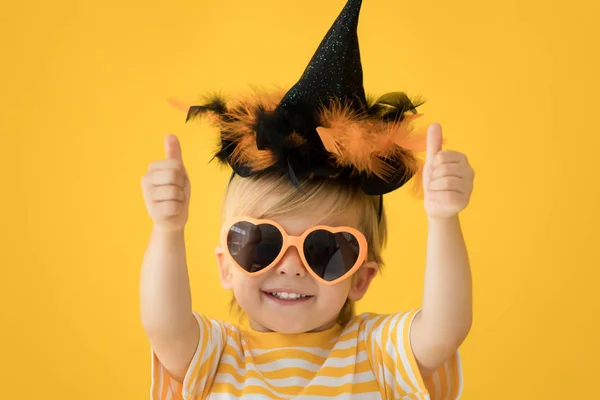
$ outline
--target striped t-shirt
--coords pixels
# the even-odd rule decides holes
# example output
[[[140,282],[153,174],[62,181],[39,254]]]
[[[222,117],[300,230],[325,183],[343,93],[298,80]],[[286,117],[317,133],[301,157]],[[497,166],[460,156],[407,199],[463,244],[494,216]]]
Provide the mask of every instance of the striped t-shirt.
[[[294,399],[298,400],[337,399],[369,400],[373,399],[454,400],[459,398],[462,387],[462,376],[458,352],[426,380],[421,376],[409,343],[410,326],[418,310],[389,315],[363,314],[355,317],[344,327],[336,325],[326,331],[289,335],[272,332],[259,332],[194,314],[200,326],[200,342],[182,384],[171,378],[153,352],[151,400],[231,400]]]

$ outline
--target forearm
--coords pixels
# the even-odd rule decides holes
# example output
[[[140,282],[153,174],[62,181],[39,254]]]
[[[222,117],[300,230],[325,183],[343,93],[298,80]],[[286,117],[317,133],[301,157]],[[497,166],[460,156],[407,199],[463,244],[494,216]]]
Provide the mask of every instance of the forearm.
[[[192,327],[194,323],[189,278],[187,269],[184,230],[171,231],[154,228],[152,232],[142,266],[140,285],[141,318],[143,326],[149,335],[170,336],[175,336]]]
[[[472,285],[470,268],[467,251],[458,216],[451,218],[429,218],[429,229],[423,303],[422,311],[420,316],[423,326],[423,331],[430,335],[430,342],[442,346],[457,347],[464,340],[470,329],[472,321]]]

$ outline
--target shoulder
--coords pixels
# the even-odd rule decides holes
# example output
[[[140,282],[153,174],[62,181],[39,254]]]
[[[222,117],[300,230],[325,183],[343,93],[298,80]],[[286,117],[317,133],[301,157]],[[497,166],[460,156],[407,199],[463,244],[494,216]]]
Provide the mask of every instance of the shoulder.
[[[409,329],[416,316],[421,310],[417,309],[403,311],[387,314],[367,312],[357,315],[350,320],[345,329],[357,329],[367,331],[386,329],[397,329],[400,327]]]
[[[384,376],[382,385],[391,385],[391,387],[398,383],[401,387],[410,388],[410,393],[429,394],[432,400],[445,399],[458,399],[462,390],[462,370],[459,356],[457,352],[430,376],[426,378],[422,376],[411,346],[410,331],[414,321],[420,310],[416,309],[389,314],[363,313],[356,316],[348,323],[345,329],[354,333],[358,339],[359,348],[363,349],[373,365],[385,366],[387,368],[393,366],[399,373],[395,376],[398,381],[388,382]],[[396,393],[392,398],[401,398],[400,394]],[[444,386],[439,384],[445,382]]]
[[[199,326],[201,335],[201,339],[222,342],[233,340],[239,340],[241,333],[241,328],[237,325],[220,319],[212,318],[194,311],[193,314]]]
[[[367,312],[359,314],[352,318],[344,328],[342,335],[345,337],[354,336],[360,341],[369,341],[374,340],[380,344],[391,341],[396,345],[400,345],[408,350],[409,344],[410,330],[413,320],[420,310],[411,310],[388,314]]]

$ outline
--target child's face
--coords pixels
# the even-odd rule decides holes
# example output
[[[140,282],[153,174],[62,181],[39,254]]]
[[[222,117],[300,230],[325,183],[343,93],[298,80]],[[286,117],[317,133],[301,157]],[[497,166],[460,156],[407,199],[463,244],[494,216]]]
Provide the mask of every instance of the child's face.
[[[363,297],[377,271],[377,264],[373,262],[365,262],[359,270],[351,277],[333,285],[328,285],[315,279],[306,269],[295,247],[290,247],[281,260],[275,267],[261,275],[250,277],[231,264],[223,255],[223,250],[218,246],[217,253],[222,283],[225,289],[233,289],[236,300],[247,315],[253,329],[263,331],[275,331],[283,333],[300,333],[326,329],[334,324],[343,306],[347,299],[356,301]],[[311,217],[299,217],[276,220],[288,234],[300,236],[309,228],[315,225],[344,226],[356,227],[354,215],[339,215],[325,218]],[[296,293],[309,296],[300,300],[280,299],[273,296],[274,292]]]

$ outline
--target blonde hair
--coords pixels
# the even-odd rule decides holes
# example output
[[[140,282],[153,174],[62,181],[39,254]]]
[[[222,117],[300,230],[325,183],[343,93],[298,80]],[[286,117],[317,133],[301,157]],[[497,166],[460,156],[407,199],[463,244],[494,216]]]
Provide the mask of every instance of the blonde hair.
[[[386,216],[383,209],[379,221],[380,196],[370,196],[354,185],[345,184],[332,179],[324,180],[302,180],[299,187],[294,187],[288,177],[277,174],[262,174],[244,178],[235,175],[226,189],[223,204],[222,219],[224,223],[231,218],[242,215],[257,218],[275,219],[283,217],[312,215],[325,217],[350,212],[358,217],[355,228],[365,235],[368,245],[368,261],[375,261],[381,270],[383,264],[381,252],[385,245],[387,236]],[[355,314],[355,306],[353,301],[347,299],[336,320],[344,327]],[[230,309],[243,317],[243,311],[233,296]]]

